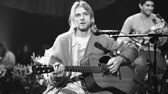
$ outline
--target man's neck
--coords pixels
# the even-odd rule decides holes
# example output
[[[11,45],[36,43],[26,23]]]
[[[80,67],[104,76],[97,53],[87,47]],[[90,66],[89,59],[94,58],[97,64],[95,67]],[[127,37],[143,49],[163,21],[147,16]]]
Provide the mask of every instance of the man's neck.
[[[145,15],[145,14],[141,12],[141,18],[144,20],[148,19],[149,17],[150,19],[150,15]]]
[[[77,30],[75,35],[78,37],[86,37],[90,35],[91,34],[91,30],[89,28],[87,31],[83,31]]]

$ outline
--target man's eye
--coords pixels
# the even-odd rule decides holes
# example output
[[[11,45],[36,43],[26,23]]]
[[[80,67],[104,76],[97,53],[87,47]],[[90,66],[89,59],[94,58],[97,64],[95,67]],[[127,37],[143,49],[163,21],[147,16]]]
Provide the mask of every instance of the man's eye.
[[[88,15],[88,13],[84,13],[84,15]]]
[[[79,14],[74,15],[77,17],[78,17],[81,15]]]

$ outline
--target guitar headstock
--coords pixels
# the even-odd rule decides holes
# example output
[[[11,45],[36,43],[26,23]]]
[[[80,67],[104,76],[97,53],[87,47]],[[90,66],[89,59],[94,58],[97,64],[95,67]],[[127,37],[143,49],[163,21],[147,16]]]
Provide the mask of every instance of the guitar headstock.
[[[54,71],[54,69],[52,65],[33,65],[32,68],[32,72],[36,74],[50,73],[50,72]]]
[[[160,30],[158,29],[163,29],[165,25],[166,24],[162,22],[160,23],[159,23],[151,27],[151,31]]]

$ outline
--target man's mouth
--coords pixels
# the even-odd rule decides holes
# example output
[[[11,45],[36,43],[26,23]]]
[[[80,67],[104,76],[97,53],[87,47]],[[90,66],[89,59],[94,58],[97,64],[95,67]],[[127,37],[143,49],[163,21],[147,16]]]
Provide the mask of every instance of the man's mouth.
[[[83,25],[86,23],[84,22],[79,23]]]

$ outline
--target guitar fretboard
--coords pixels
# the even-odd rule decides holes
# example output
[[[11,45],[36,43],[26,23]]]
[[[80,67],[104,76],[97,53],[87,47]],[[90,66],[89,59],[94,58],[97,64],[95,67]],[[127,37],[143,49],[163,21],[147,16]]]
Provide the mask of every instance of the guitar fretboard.
[[[66,66],[65,69],[65,71],[76,72],[90,73],[100,73],[101,72],[100,67],[92,66]]]
[[[93,66],[65,66],[65,71],[74,72],[90,73],[101,73],[103,69],[103,71],[104,71],[108,70],[107,69],[100,66],[101,67]],[[54,71],[54,69],[52,65],[36,65],[32,67],[34,73],[38,74],[43,73],[49,73]]]

